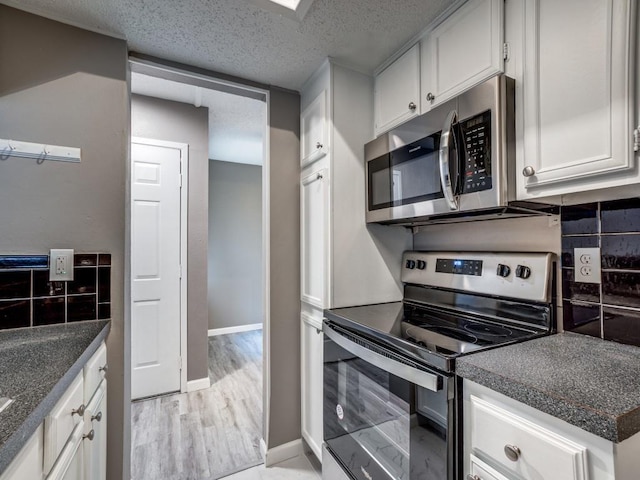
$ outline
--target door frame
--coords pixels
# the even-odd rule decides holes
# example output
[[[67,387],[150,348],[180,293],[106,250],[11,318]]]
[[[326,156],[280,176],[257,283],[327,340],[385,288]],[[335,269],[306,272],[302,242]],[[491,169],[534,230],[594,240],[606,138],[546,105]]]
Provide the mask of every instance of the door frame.
[[[188,188],[189,144],[142,137],[132,136],[130,144],[137,144],[173,148],[180,151],[180,266],[180,352],[180,392],[184,394],[187,390],[187,356],[188,349],[187,336],[188,278],[187,274],[188,260],[187,252],[188,229]],[[130,182],[133,174],[132,161],[130,156]],[[133,231],[129,225],[129,238]],[[133,320],[129,325],[130,331],[133,327]],[[128,261],[133,262],[133,255]],[[133,223],[132,216],[128,222]],[[131,303],[131,297],[128,302]]]

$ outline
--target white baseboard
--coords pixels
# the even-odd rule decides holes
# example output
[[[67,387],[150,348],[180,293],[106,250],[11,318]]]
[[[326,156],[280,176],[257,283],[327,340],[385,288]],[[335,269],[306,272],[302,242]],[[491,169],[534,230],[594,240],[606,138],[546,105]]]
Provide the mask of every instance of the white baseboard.
[[[210,329],[208,331],[208,335],[209,337],[228,334],[234,333],[238,333],[263,329],[263,323],[256,323],[258,324],[241,325],[241,326]]]
[[[187,387],[186,391],[189,392],[206,389],[210,387],[211,385],[209,377],[205,377],[199,379],[187,381]]]
[[[293,441],[292,441],[267,450],[263,440],[261,443],[261,451],[264,449],[263,457],[265,466],[268,467],[282,462],[286,460],[300,456],[304,453],[302,439],[298,439]]]

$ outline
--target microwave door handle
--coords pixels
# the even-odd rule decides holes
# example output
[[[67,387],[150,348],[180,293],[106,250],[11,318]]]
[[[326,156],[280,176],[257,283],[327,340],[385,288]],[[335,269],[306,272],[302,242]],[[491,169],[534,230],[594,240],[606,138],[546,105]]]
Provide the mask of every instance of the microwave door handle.
[[[447,116],[442,132],[440,140],[439,159],[440,178],[443,191],[446,200],[451,210],[458,210],[458,205],[453,189],[449,164],[450,146],[453,141],[453,125],[457,119],[457,112],[453,109]]]

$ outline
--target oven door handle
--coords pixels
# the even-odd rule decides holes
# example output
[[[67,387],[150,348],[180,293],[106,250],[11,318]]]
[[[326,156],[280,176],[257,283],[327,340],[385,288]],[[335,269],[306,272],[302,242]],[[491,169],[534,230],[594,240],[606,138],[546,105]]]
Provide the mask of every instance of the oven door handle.
[[[418,369],[373,351],[354,342],[332,329],[330,325],[324,324],[323,329],[326,336],[344,349],[372,365],[414,384],[436,392],[442,389],[442,382],[440,376],[435,374]]]
[[[457,114],[456,110],[452,110],[448,114],[443,127],[440,140],[439,157],[439,167],[441,184],[445,198],[451,210],[458,210],[458,204],[453,189],[449,164],[450,148],[450,144],[455,141],[453,130],[453,126],[457,119]]]

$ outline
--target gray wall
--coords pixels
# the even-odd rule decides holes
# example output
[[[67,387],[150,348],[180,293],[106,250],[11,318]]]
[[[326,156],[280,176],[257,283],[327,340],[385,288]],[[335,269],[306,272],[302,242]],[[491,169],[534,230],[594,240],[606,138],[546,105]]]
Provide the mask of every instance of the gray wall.
[[[187,373],[188,380],[196,380],[208,376],[208,350],[207,333],[208,325],[207,286],[208,188],[208,109],[170,101],[137,95],[131,95],[131,116],[132,136],[184,143],[189,144],[188,205],[188,273],[187,342],[188,346]]]
[[[112,256],[111,332],[107,340],[108,350],[108,479],[117,480],[129,475],[130,385],[128,333],[124,320],[125,206],[127,178],[128,126],[127,48],[125,42],[65,25],[0,5],[0,138],[5,138],[82,148],[82,163],[45,162],[39,165],[35,161],[13,158],[0,161],[0,254],[47,254],[51,247],[70,247],[79,252],[110,252]]]
[[[262,166],[211,160],[209,166],[209,281],[208,285],[209,329],[221,328],[263,323],[262,246]]]
[[[265,417],[266,445],[269,449],[300,438],[300,268],[299,133],[300,97],[296,94],[272,88],[270,92],[269,123],[270,130],[269,201],[270,231],[269,237],[270,259],[270,319],[264,341],[269,342],[270,357],[265,364],[265,378],[270,378],[270,386],[266,381],[265,410],[269,413]]]

